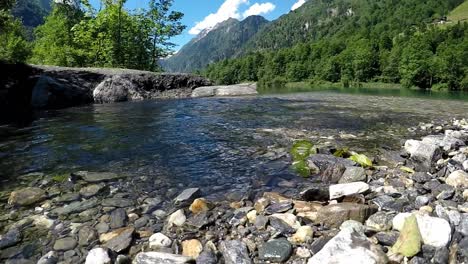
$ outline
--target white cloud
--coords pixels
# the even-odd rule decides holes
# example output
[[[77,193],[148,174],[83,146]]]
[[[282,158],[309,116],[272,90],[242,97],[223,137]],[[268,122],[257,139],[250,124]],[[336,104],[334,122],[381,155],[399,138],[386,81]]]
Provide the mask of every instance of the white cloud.
[[[273,11],[276,7],[275,5],[270,2],[266,2],[261,4],[257,3],[254,4],[242,14],[244,18],[254,15],[259,15],[266,14]]]
[[[196,25],[189,30],[189,34],[195,35],[199,34],[202,30],[213,27],[217,24],[231,18],[241,19],[242,17],[239,11],[239,7],[243,4],[248,4],[248,0],[226,0],[219,8],[216,13],[211,13],[201,21],[196,23]]]
[[[307,0],[298,0],[291,8],[291,10],[294,10],[302,6]]]

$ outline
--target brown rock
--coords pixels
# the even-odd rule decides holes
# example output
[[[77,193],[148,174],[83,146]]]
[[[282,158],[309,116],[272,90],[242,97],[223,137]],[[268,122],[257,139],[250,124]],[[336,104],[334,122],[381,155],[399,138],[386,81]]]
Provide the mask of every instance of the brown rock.
[[[195,199],[189,208],[189,209],[193,214],[197,214],[199,213],[208,211],[212,209],[213,207],[213,205],[203,198],[197,198],[199,199]]]
[[[274,192],[266,192],[263,194],[263,198],[265,198],[269,200],[270,201],[277,203],[287,202],[291,201],[291,199],[283,196],[281,194]]]
[[[344,222],[348,220],[354,220],[363,223],[368,217],[376,212],[378,208],[374,206],[365,205],[361,204],[349,203],[341,203],[337,204],[332,204],[324,207],[317,211],[317,221],[329,227],[338,227]]]
[[[254,205],[255,210],[260,213],[264,211],[265,209],[270,203],[269,199],[263,198],[261,198],[256,201]]]
[[[8,202],[10,205],[25,206],[33,205],[34,204],[42,201],[46,199],[46,192],[43,190],[39,188],[33,187],[30,187],[19,190],[11,192]]]
[[[297,213],[310,212],[315,212],[322,208],[323,206],[322,204],[318,203],[302,201],[300,201],[296,200],[292,202],[294,203],[294,208]]]
[[[190,239],[192,240],[186,240],[182,242],[182,255],[195,258],[195,259],[199,256],[203,249],[203,247],[200,241],[195,239]]]

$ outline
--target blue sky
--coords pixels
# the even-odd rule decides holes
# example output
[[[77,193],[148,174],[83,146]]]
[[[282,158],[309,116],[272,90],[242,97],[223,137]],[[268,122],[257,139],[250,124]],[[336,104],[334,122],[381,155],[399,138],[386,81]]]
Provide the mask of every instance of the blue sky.
[[[247,16],[253,14],[259,14],[270,20],[276,19],[280,16],[289,12],[294,7],[296,8],[307,0],[175,0],[172,8],[185,14],[182,23],[188,27],[181,35],[173,38],[172,41],[178,45],[177,50],[189,41],[202,29],[209,27],[230,17],[233,17],[241,20]],[[128,0],[126,5],[127,9],[145,8],[147,4],[148,0]],[[100,0],[91,0],[90,2],[98,9]]]

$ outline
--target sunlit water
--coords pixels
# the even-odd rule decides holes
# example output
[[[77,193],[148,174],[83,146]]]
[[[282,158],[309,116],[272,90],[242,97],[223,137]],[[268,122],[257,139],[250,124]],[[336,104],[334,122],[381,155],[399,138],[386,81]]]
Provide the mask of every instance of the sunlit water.
[[[316,92],[275,95],[273,94],[242,98],[215,98],[134,102],[80,107],[48,112],[25,128],[1,127],[0,132],[0,169],[1,191],[12,189],[17,183],[14,178],[29,172],[43,172],[48,174],[73,172],[79,170],[112,171],[125,174],[131,177],[144,176],[160,179],[177,188],[198,186],[210,193],[222,193],[231,188],[247,188],[266,174],[280,173],[286,180],[295,176],[281,165],[276,165],[275,160],[287,162],[286,152],[294,139],[308,138],[317,143],[323,144],[327,142],[341,146],[348,146],[357,151],[369,153],[382,148],[399,149],[403,140],[409,136],[408,127],[424,122],[468,117],[468,102],[463,100],[434,100],[429,97],[417,98],[412,97],[372,96],[320,91]]]

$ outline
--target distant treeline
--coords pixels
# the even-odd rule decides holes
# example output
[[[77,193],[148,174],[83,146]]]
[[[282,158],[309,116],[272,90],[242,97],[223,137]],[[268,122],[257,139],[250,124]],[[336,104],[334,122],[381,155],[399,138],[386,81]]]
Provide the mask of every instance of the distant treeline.
[[[27,62],[37,64],[53,65],[75,67],[117,67],[155,71],[159,69],[158,60],[170,54],[174,45],[168,41],[173,36],[180,34],[185,27],[181,23],[182,13],[169,10],[174,0],[149,0],[148,8],[131,12],[124,9],[125,0],[103,0],[101,9],[97,11],[85,0],[64,0],[62,4],[57,3],[53,4],[52,11],[45,19],[45,23],[36,28],[30,41],[21,22],[9,13],[14,4],[12,0],[7,0],[0,5],[0,60],[12,62]]]

